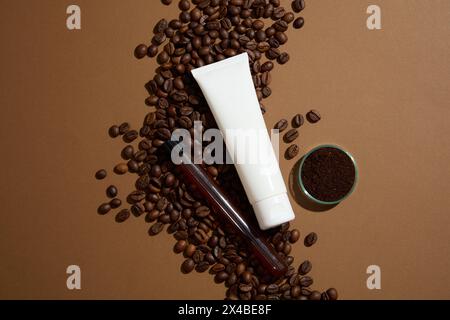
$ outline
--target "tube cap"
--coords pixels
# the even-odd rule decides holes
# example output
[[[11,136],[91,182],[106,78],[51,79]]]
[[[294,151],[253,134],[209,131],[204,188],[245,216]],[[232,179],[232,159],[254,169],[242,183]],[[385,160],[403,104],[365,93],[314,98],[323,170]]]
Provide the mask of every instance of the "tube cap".
[[[253,206],[253,208],[259,224],[260,228],[263,230],[269,229],[275,227],[292,220],[295,219],[295,215],[291,206],[287,193],[283,193],[257,202]]]

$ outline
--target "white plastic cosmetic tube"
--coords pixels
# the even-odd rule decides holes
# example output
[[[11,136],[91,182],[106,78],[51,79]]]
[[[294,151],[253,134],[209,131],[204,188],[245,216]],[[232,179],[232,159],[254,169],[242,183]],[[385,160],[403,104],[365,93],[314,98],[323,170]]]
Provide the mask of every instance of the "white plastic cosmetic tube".
[[[264,122],[251,75],[247,52],[194,70],[192,72],[203,93],[225,140],[228,152],[232,157],[236,168],[247,195],[256,215],[260,228],[264,230],[278,226],[295,218],[287,193],[276,156]],[[257,147],[257,151],[249,151],[253,147]]]

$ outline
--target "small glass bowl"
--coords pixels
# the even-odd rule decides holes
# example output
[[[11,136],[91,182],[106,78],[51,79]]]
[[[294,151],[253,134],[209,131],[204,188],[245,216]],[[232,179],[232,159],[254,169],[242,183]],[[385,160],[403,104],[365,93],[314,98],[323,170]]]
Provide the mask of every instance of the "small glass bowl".
[[[358,169],[356,161],[352,155],[347,151],[341,147],[336,145],[328,144],[320,145],[314,148],[307,153],[302,159],[299,166],[298,175],[298,182],[302,193],[311,201],[317,204],[322,205],[328,206],[337,205],[352,194],[356,187],[357,182],[359,177]],[[313,153],[318,150],[323,148],[333,148],[341,151],[345,153],[351,160],[355,168],[355,180],[353,185],[350,191],[344,196],[340,199],[330,202],[320,200],[315,198],[308,192],[303,184],[302,180],[302,176],[301,174],[305,160]]]

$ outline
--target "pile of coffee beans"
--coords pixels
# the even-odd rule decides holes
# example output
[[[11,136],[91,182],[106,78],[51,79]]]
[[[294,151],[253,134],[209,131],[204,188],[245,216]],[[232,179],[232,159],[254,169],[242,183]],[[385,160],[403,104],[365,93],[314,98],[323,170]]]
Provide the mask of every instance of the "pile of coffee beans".
[[[305,188],[315,199],[327,202],[332,202],[339,201],[350,192],[354,185],[356,177],[356,173],[355,166],[351,158],[344,152],[336,148],[326,147],[317,150],[310,154],[305,160],[302,167],[301,178]]]
[[[289,266],[288,272],[277,280],[267,275],[241,239],[215,218],[213,211],[181,177],[168,156],[160,148],[171,136],[172,131],[178,128],[184,128],[193,132],[193,121],[201,121],[204,130],[217,127],[210,110],[198,86],[192,78],[191,70],[244,52],[248,53],[255,88],[260,102],[271,95],[271,72],[277,63],[282,65],[289,61],[289,54],[281,49],[288,40],[286,32],[292,23],[298,29],[304,26],[304,18],[295,16],[306,7],[303,0],[292,1],[292,11],[282,6],[279,0],[179,0],[179,16],[171,20],[161,19],[154,27],[151,43],[138,45],[133,53],[138,58],[155,58],[159,66],[154,76],[145,86],[149,94],[144,103],[153,109],[146,116],[140,129],[135,131],[128,123],[112,126],[108,133],[113,138],[121,137],[126,144],[120,154],[124,161],[113,168],[116,174],[132,173],[137,175],[135,190],[126,197],[129,208],[121,209],[116,215],[116,222],[125,222],[131,215],[138,217],[143,216],[145,221],[150,224],[148,234],[154,236],[166,229],[176,240],[173,251],[184,256],[181,272],[209,272],[217,283],[225,283],[227,300],[270,299],[337,300],[337,291],[332,288],[322,293],[311,289],[314,280],[307,275],[311,270],[312,264],[307,260],[297,268],[293,266],[292,245],[300,239],[300,230],[291,230],[288,223],[267,232],[267,237],[280,256]],[[236,171],[233,165],[212,165],[204,167],[218,185],[222,187],[233,202],[247,217],[257,223]],[[122,204],[114,198],[98,207],[98,213],[105,214]],[[109,186],[106,191],[109,198],[119,195],[117,188]],[[304,240],[308,247],[318,239],[309,235]],[[106,177],[106,171],[101,170],[95,174],[98,180]],[[294,131],[285,139],[293,141],[297,136]],[[301,116],[295,123],[297,127],[304,121]],[[172,0],[161,0],[163,4],[170,5]],[[266,109],[261,103],[261,111],[265,113]]]

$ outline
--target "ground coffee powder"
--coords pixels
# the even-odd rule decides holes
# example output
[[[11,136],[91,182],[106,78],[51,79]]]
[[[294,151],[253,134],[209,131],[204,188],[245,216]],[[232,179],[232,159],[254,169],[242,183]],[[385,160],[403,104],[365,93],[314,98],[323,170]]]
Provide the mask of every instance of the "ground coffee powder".
[[[327,202],[332,202],[340,200],[350,192],[355,182],[355,167],[351,158],[344,152],[335,148],[327,147],[316,150],[306,158],[302,167],[301,178],[305,188],[315,199]]]

